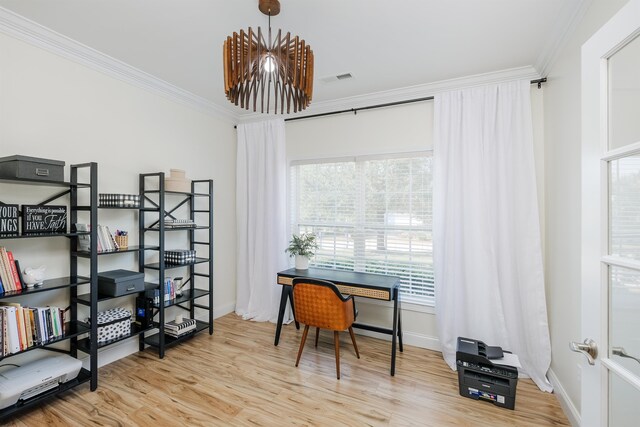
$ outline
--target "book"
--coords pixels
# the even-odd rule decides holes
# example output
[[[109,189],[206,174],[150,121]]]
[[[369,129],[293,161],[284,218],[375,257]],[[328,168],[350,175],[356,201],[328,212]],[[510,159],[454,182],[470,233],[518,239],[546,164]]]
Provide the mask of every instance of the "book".
[[[49,336],[47,322],[47,309],[42,307],[36,308],[39,321],[38,320],[40,332],[40,339],[39,337],[41,343],[45,343],[49,340]]]
[[[6,311],[7,327],[7,340],[8,350],[7,354],[11,354],[20,352],[20,342],[18,334],[18,326],[16,316],[16,306],[7,306],[2,308]]]
[[[5,291],[16,291],[15,285],[13,282],[13,277],[11,273],[10,274],[10,269],[8,263],[8,258],[6,254],[6,247],[0,247],[0,276],[2,280]]]
[[[49,310],[51,321],[52,329],[52,336],[53,338],[57,338],[61,336],[60,328],[59,324],[58,315],[58,311],[56,307],[50,307]]]
[[[119,246],[115,239],[113,234],[110,231],[109,227],[107,226],[104,228],[106,229],[106,233],[109,237],[110,246],[114,248],[112,249],[115,251],[119,250]]]
[[[33,346],[33,338],[31,322],[30,318],[30,314],[31,310],[27,307],[22,307],[22,314],[24,319],[24,323],[26,343],[26,348],[29,348]]]
[[[0,308],[0,357],[4,357],[5,355],[5,347],[4,349],[5,341],[5,330],[4,325],[5,319],[4,312],[5,311]]]
[[[16,266],[14,257],[11,251],[7,251],[7,255],[11,271],[15,285],[17,290],[21,290],[22,289],[22,285]]]
[[[175,320],[165,323],[165,333],[171,336],[177,337],[182,336],[191,332],[196,329],[196,319],[185,319],[181,322],[176,324]]]
[[[18,328],[18,332],[20,344],[20,349],[25,351],[28,347],[27,341],[25,324],[23,310],[22,306],[18,305],[16,308],[16,317]]]
[[[26,283],[25,283],[21,268],[18,260],[15,260],[15,265],[18,275],[19,280],[21,285],[23,289],[27,287]]]

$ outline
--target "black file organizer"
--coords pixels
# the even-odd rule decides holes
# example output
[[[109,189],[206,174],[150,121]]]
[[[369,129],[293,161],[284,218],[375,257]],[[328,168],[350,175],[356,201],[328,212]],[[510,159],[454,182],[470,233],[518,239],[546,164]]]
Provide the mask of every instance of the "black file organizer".
[[[487,356],[487,351],[490,347],[486,346],[483,342],[459,337],[457,345],[456,360],[460,395],[477,400],[483,400],[491,402],[498,406],[513,410],[515,406],[516,391],[518,376],[518,371],[516,367],[494,364]]]

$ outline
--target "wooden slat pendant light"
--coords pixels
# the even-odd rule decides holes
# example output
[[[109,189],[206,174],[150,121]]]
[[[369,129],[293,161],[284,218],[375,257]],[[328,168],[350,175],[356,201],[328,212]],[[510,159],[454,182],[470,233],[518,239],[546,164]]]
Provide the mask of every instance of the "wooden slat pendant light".
[[[259,27],[255,33],[250,26],[248,31],[235,32],[224,41],[223,50],[224,83],[226,96],[232,103],[248,110],[270,113],[271,112],[284,114],[286,105],[286,114],[293,113],[306,109],[312,100],[313,84],[314,54],[309,45],[297,36],[292,37],[289,32],[283,35],[280,29],[272,39],[270,17],[280,13],[280,5],[278,0],[259,0],[259,10],[269,16],[269,26],[267,40]]]

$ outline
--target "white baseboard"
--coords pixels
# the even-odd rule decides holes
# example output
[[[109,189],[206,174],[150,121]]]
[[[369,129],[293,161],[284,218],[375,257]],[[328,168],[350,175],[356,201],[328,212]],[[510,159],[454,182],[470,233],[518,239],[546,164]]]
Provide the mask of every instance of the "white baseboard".
[[[550,369],[548,372],[548,377],[554,388],[554,393],[556,394],[560,404],[564,412],[572,426],[577,427],[581,426],[581,417],[579,412],[569,397],[555,373]]]
[[[403,344],[405,344],[440,352],[441,350],[439,339],[435,337],[408,332],[403,332]],[[368,336],[389,341],[391,340],[391,335],[355,328],[354,327],[354,332],[358,335]]]

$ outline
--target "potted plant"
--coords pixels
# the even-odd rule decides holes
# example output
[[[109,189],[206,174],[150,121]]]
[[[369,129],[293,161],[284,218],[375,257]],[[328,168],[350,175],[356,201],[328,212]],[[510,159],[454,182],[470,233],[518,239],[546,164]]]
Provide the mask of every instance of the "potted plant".
[[[303,233],[300,235],[293,235],[288,248],[284,251],[289,253],[290,256],[295,256],[295,268],[301,270],[308,270],[309,258],[314,255],[314,251],[318,246],[316,241],[316,237],[314,233]]]

